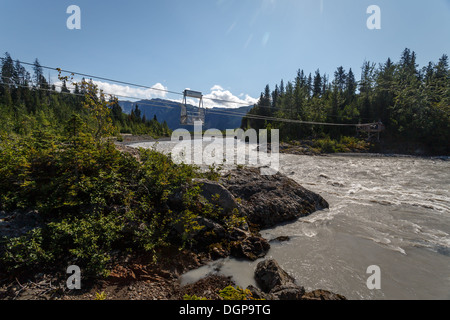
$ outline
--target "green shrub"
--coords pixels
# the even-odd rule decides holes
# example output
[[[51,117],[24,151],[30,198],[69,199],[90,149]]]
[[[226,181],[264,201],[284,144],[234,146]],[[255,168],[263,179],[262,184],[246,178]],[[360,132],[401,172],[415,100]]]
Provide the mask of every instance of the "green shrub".
[[[342,136],[338,141],[327,137],[320,139],[314,140],[313,147],[318,149],[321,152],[326,153],[330,153],[347,152],[351,150],[355,150],[364,151],[368,150],[370,148],[370,144],[363,140],[354,137]]]
[[[101,300],[106,300],[107,296],[107,294],[103,291],[100,293],[96,292],[96,296],[94,300],[103,301]]]
[[[254,300],[252,296],[252,293],[247,289],[243,289],[238,286],[236,288],[232,286],[228,286],[223,289],[219,291],[219,296],[224,300]]]
[[[320,151],[326,153],[333,153],[337,152],[337,142],[327,137],[327,138],[315,140],[314,143],[314,147],[319,148]]]
[[[151,150],[140,149],[140,162],[130,155],[119,151],[109,141],[95,141],[92,135],[84,132],[82,124],[74,117],[67,133],[61,136],[54,136],[39,132],[26,136],[0,140],[0,180],[1,210],[37,210],[44,221],[44,225],[18,238],[4,239],[1,245],[0,267],[13,272],[33,268],[54,268],[59,264],[69,263],[79,265],[87,275],[106,275],[116,255],[125,252],[144,252],[155,253],[158,247],[173,245],[185,247],[195,243],[194,237],[202,228],[197,221],[199,216],[209,218],[232,227],[244,222],[237,212],[226,220],[219,213],[221,208],[200,196],[201,186],[192,179],[208,176],[216,172],[201,173],[197,167],[173,163],[170,156]],[[182,229],[174,234],[174,228]],[[174,200],[182,194],[178,202]]]
[[[340,143],[344,149],[345,148],[355,150],[368,150],[370,147],[370,143],[367,142],[361,139],[354,137],[343,136],[340,140]]]

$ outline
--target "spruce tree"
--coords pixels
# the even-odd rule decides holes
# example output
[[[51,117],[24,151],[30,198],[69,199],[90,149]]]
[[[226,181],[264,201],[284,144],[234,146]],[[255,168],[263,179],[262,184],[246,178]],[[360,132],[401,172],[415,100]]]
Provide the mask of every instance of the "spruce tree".
[[[346,80],[346,93],[348,102],[349,104],[352,100],[353,101],[356,91],[356,86],[357,86],[354,74],[353,73],[351,68],[350,67]]]
[[[5,57],[2,61],[1,73],[2,77],[2,82],[10,87],[14,86],[17,76],[13,61],[11,57],[8,52],[5,52]]]
[[[315,73],[313,84],[313,97],[320,97],[322,93],[322,78],[320,74],[320,70],[318,68]]]

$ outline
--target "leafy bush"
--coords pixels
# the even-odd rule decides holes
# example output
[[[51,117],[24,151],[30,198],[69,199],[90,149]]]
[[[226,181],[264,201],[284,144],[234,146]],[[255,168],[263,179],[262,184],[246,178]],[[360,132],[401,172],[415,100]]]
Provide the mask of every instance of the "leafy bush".
[[[354,137],[342,136],[339,141],[329,138],[331,137],[327,137],[320,139],[314,140],[314,147],[325,153],[330,153],[347,152],[351,150],[366,151],[370,148],[370,143],[363,140],[358,139]]]
[[[327,138],[315,140],[314,143],[314,147],[319,148],[321,152],[328,153],[334,153],[338,152],[337,146],[337,142],[327,137]]]
[[[251,292],[247,289],[243,289],[238,286],[236,287],[230,286],[228,286],[223,289],[219,291],[219,295],[220,299],[225,300],[257,300],[255,299],[254,299]],[[190,295],[186,294],[185,296],[184,294],[183,300],[208,300],[207,298],[203,297],[199,297],[195,295]]]
[[[0,209],[7,211],[37,209],[45,224],[18,238],[4,239],[0,253],[1,267],[10,271],[37,268],[51,268],[64,263],[76,264],[83,267],[86,275],[107,275],[114,258],[124,252],[131,253],[147,252],[154,254],[159,247],[173,245],[184,247],[195,242],[194,236],[204,227],[198,224],[198,217],[208,218],[230,227],[244,223],[238,212],[229,217],[219,215],[221,208],[200,196],[200,184],[192,179],[217,175],[213,169],[203,174],[194,166],[173,163],[170,157],[152,150],[140,149],[140,162],[129,154],[118,151],[111,142],[96,139],[84,129],[84,125],[80,118],[75,116],[68,122],[66,134],[59,136],[54,136],[41,131],[34,132],[29,136],[0,140]]]
[[[192,245],[203,226],[199,224],[199,217],[207,218],[228,226],[236,225],[242,221],[236,213],[226,221],[219,213],[221,208],[200,196],[201,188],[194,178],[218,178],[218,169],[214,167],[203,173],[195,166],[174,163],[169,156],[150,150],[139,149],[139,161],[130,154],[119,152],[109,138],[124,128],[131,128],[134,133],[170,133],[166,123],[159,124],[156,119],[144,121],[137,106],[128,120],[122,113],[116,99],[107,102],[104,96],[93,83],[83,81],[80,86],[86,93],[84,98],[69,102],[73,108],[63,107],[56,109],[45,107],[37,110],[30,104],[30,110],[8,109],[0,115],[0,209],[8,212],[34,210],[38,212],[42,225],[19,237],[0,239],[0,271],[19,272],[57,268],[68,263],[84,267],[84,275],[107,275],[110,267],[121,254],[146,252],[155,255],[158,248],[171,245],[181,247]],[[60,104],[59,96],[51,95],[54,105]],[[14,112],[20,115],[17,119],[11,116]]]
[[[228,286],[223,289],[219,291],[219,296],[224,300],[254,300],[253,296],[252,298],[252,293],[247,289],[243,289],[238,286],[236,288],[232,286]]]
[[[97,301],[106,300],[107,296],[107,294],[103,291],[100,293],[96,292],[96,296],[94,300],[99,300]]]
[[[346,148],[356,150],[368,150],[370,147],[370,143],[361,139],[355,138],[357,137],[342,136],[340,139],[340,143],[342,146],[342,148]]]

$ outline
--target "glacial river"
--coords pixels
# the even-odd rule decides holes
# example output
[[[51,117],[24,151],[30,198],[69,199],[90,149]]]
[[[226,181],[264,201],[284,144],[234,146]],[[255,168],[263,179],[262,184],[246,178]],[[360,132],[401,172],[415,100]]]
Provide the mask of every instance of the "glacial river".
[[[306,188],[319,194],[328,201],[330,208],[286,224],[262,231],[262,236],[269,240],[281,236],[288,236],[290,240],[285,242],[271,241],[271,248],[266,257],[272,257],[307,290],[324,289],[339,293],[350,299],[450,299],[450,161],[409,157],[386,157],[374,155],[357,155],[307,156],[280,154],[280,171]],[[192,282],[209,273],[218,273],[232,277],[236,284],[242,287],[255,283],[253,276],[254,268],[259,261],[251,262],[232,259],[224,259],[185,274],[182,279],[183,284]],[[368,266],[377,265],[380,271],[380,289],[368,289],[366,282],[372,273],[366,273]],[[160,142],[155,148],[168,153],[174,142]],[[152,143],[142,143],[131,146],[151,147]]]

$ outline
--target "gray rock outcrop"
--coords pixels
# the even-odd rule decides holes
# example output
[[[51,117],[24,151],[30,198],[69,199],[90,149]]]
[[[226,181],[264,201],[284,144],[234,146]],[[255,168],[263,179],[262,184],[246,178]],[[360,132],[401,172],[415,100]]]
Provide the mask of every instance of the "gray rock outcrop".
[[[318,210],[324,209],[329,207],[328,203],[319,195],[304,188],[296,182],[285,175],[280,173],[265,176],[260,174],[259,168],[244,168],[234,170],[229,172],[220,178],[219,182],[229,191],[238,202],[240,210],[247,216],[249,222],[260,229],[268,228],[283,222],[291,221],[310,214]]]
[[[315,290],[311,292],[306,292],[304,287],[297,285],[294,278],[281,268],[275,259],[268,259],[263,261],[259,262],[255,270],[255,279],[261,290],[255,287],[251,286],[248,287],[254,298],[273,300],[346,300],[344,296],[325,290]]]

